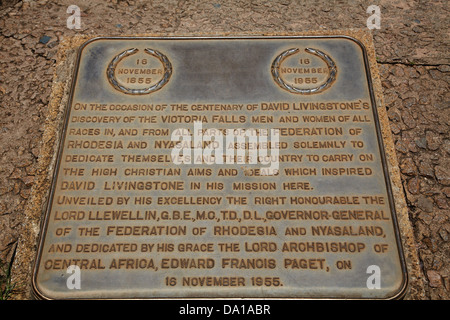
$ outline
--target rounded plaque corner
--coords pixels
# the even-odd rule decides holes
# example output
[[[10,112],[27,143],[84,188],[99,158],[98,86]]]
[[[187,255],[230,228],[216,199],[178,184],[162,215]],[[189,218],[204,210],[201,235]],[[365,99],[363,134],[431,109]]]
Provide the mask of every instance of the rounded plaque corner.
[[[409,286],[409,276],[407,271],[406,268],[403,271],[402,269],[400,285],[396,288],[388,298],[388,300],[402,300],[405,296],[407,293]]]
[[[92,38],[88,39],[84,42],[81,44],[79,48],[80,52],[95,42],[97,42],[103,40],[107,40],[110,38],[106,37],[99,36]]]
[[[36,300],[54,300],[57,299],[53,297],[48,293],[46,289],[42,287],[37,278],[38,278],[37,272],[36,274],[35,272],[32,278],[32,283],[31,287],[32,287],[31,293],[33,298]]]
[[[363,42],[360,40],[352,36],[344,35],[340,35],[339,38],[347,40],[352,42],[358,45],[362,51],[364,55],[367,55],[367,49]]]

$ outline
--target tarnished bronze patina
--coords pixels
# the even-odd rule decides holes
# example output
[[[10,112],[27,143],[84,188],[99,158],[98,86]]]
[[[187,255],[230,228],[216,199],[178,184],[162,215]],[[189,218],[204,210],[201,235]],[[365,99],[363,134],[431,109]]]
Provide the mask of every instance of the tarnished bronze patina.
[[[35,268],[33,287],[37,297],[46,299],[105,298],[284,298],[389,299],[402,297],[407,279],[381,137],[366,50],[357,40],[344,36],[315,36],[311,37],[180,38],[99,38],[88,41],[80,49],[65,125]],[[228,129],[255,134],[255,145],[249,139],[227,145]],[[222,141],[223,149],[233,147],[233,157],[223,152],[223,162],[214,157]]]

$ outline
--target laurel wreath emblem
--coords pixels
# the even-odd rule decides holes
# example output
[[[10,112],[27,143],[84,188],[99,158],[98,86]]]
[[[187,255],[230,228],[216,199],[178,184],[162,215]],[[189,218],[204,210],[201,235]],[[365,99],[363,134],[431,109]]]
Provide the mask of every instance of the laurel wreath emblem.
[[[142,95],[149,94],[156,91],[160,90],[169,80],[172,74],[172,66],[170,62],[166,56],[160,52],[149,48],[145,48],[144,52],[158,59],[162,64],[164,69],[164,73],[162,79],[158,82],[152,86],[140,89],[136,89],[128,88],[120,84],[117,80],[115,74],[115,70],[120,61],[132,55],[136,54],[139,50],[136,48],[132,48],[124,51],[114,57],[108,66],[107,71],[107,77],[111,85],[117,90],[123,93],[133,95]]]
[[[287,83],[281,78],[280,71],[280,67],[283,61],[287,58],[299,52],[301,50],[298,48],[292,48],[283,52],[275,58],[272,64],[271,69],[272,74],[273,78],[278,85],[282,88],[292,93],[299,94],[315,94],[323,91],[330,87],[332,83],[336,80],[337,71],[337,67],[333,60],[329,56],[323,52],[316,49],[310,48],[306,48],[305,51],[312,54],[317,56],[326,62],[329,72],[329,76],[325,82],[318,86],[313,88],[299,88],[294,86]]]

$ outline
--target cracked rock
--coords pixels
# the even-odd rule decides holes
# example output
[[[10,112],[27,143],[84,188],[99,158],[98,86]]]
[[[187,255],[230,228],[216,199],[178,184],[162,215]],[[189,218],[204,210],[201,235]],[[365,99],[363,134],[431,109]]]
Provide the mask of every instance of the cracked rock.
[[[439,147],[441,143],[441,139],[439,135],[434,133],[433,131],[427,131],[426,136],[427,144],[429,149],[432,150],[437,150]]]
[[[433,201],[429,198],[424,196],[420,196],[417,202],[417,206],[424,211],[429,213],[433,212]]]
[[[400,166],[401,170],[401,172],[407,175],[412,176],[417,174],[417,167],[416,167],[412,158],[407,158],[402,161]]]
[[[436,288],[436,287],[440,287],[442,284],[441,278],[440,274],[436,271],[432,270],[428,270],[427,272],[427,276],[429,281],[430,286]]]
[[[449,186],[450,184],[450,169],[449,167],[437,166],[435,168],[435,174],[437,179],[442,185]]]
[[[429,162],[425,161],[421,161],[419,165],[419,171],[421,175],[429,178],[433,178],[434,176],[434,171],[432,166]]]

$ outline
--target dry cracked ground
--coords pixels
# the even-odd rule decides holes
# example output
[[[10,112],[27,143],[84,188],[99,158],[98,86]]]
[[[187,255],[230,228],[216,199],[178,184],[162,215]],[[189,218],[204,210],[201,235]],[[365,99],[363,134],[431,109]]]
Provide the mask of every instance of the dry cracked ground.
[[[368,6],[374,4],[380,6],[381,18],[380,29],[372,29],[385,100],[402,176],[402,180],[421,265],[427,282],[426,293],[428,299],[450,299],[450,217],[449,210],[450,188],[450,147],[449,126],[450,122],[449,5],[448,1],[397,0],[345,1],[302,1],[296,0],[267,1],[259,0],[237,1],[220,0],[204,1],[170,0],[166,1],[96,1],[0,0],[0,260],[6,265],[13,259],[15,246],[21,233],[24,209],[28,200],[36,171],[44,123],[50,95],[56,54],[61,38],[75,34],[130,35],[139,33],[182,34],[201,32],[287,32],[352,28],[366,28]],[[74,3],[81,8],[81,29],[67,29],[67,8]]]

